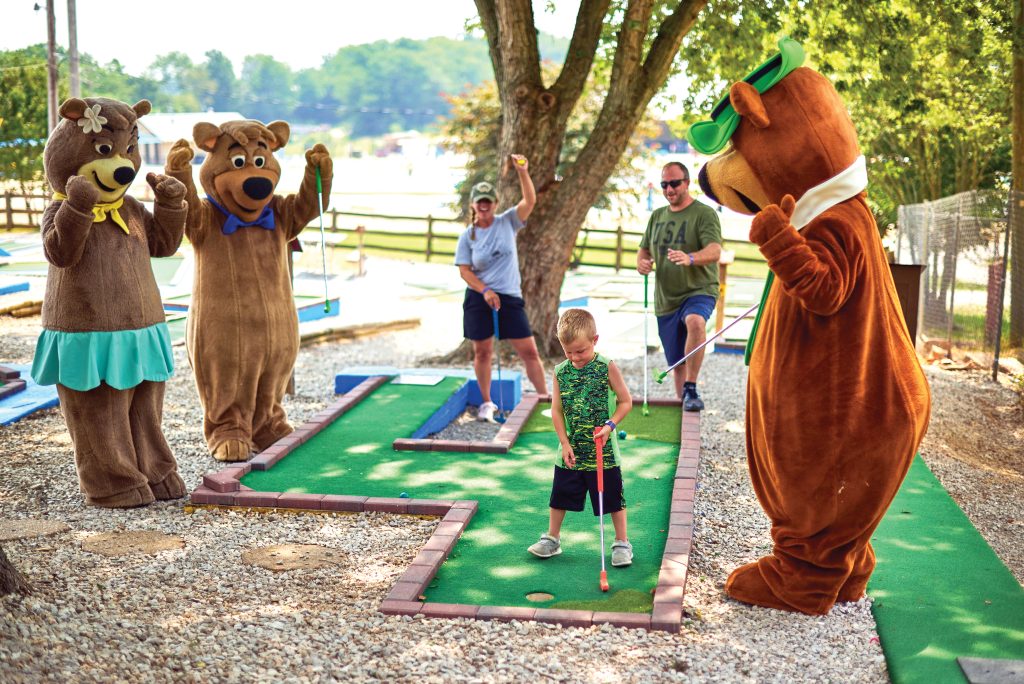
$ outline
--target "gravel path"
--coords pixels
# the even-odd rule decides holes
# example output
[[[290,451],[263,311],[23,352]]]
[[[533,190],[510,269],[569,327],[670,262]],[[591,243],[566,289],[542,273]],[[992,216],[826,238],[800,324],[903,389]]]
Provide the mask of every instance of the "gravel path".
[[[138,510],[116,511],[83,507],[78,489],[69,438],[58,410],[45,411],[0,430],[0,520],[32,518],[63,522],[71,529],[53,535],[3,542],[3,548],[37,589],[31,596],[0,598],[0,681],[154,681],[475,681],[888,682],[868,600],[839,606],[825,618],[744,607],[723,597],[722,586],[729,570],[770,550],[768,524],[749,486],[744,453],[742,358],[714,353],[706,359],[702,385],[708,408],[702,420],[702,456],[693,553],[685,603],[689,617],[679,635],[612,628],[567,629],[549,625],[390,617],[377,614],[376,607],[435,526],[434,520],[384,514],[323,516],[209,511],[184,514],[180,502],[160,503]],[[1003,559],[1023,577],[1021,470],[1019,461],[995,465],[959,459],[948,434],[963,431],[963,392],[994,394],[990,403],[1009,407],[1016,399],[1010,391],[975,380],[930,372],[937,404],[924,455]],[[293,423],[301,422],[330,402],[334,374],[346,365],[382,364],[409,367],[456,345],[460,330],[449,306],[424,304],[421,329],[301,349],[296,371],[298,393],[285,406]],[[183,348],[176,348],[177,374],[168,384],[164,426],[189,489],[219,465],[206,455],[201,433],[201,414]],[[275,573],[240,563],[245,550],[288,543],[327,546],[339,560],[335,567]],[[149,555],[109,557],[83,550],[83,541],[96,534],[124,530],[151,530],[181,537],[185,546]],[[0,360],[9,364],[30,360],[40,320],[0,318]],[[639,381],[642,358],[618,360],[627,378]],[[936,428],[948,401],[959,428]],[[1018,408],[1014,418],[1018,432],[1023,422]]]

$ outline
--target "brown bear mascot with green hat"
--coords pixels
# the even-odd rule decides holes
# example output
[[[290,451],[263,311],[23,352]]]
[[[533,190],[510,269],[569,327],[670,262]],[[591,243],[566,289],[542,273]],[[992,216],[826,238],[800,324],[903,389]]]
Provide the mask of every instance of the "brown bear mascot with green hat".
[[[192,176],[193,151],[187,140],[179,140],[168,154],[165,171],[186,184],[189,213],[186,233],[196,254],[193,296],[187,320],[187,348],[204,412],[204,432],[211,455],[222,461],[242,461],[293,431],[282,405],[299,347],[298,318],[292,294],[288,256],[289,244],[320,211],[321,194],[317,191],[317,174],[321,176],[323,208],[327,206],[332,180],[332,160],[321,143],[306,152],[306,169],[297,194],[284,196],[274,194],[282,169],[272,153],[287,144],[290,132],[288,123],[238,120],[217,126],[211,123],[195,124],[193,135],[196,146],[207,154],[199,172],[206,199],[199,198]]]
[[[181,243],[186,218],[185,187],[176,179],[150,173],[146,178],[155,195],[153,214],[126,192],[141,165],[137,119],[150,111],[150,103],[144,100],[132,105],[104,98],[70,99],[60,105],[61,120],[48,139],[44,153],[44,169],[54,200],[44,210],[41,230],[44,251],[49,267],[42,316],[42,328],[33,363],[32,378],[41,385],[56,384],[62,410],[73,442],[80,485],[88,504],[105,507],[131,507],[184,496],[185,487],[161,428],[165,381],[173,374],[173,358],[160,295],[149,258],[173,256]]]
[[[810,614],[826,614],[836,602],[861,599],[876,562],[869,540],[896,493],[925,434],[930,408],[930,392],[905,323],[876,225],[866,200],[867,174],[852,122],[839,95],[825,77],[801,65],[804,55],[799,43],[783,38],[778,54],[732,87],[712,112],[712,120],[694,125],[688,135],[696,150],[708,154],[727,148],[700,171],[699,184],[709,197],[736,211],[754,215],[750,235],[771,270],[748,347],[746,442],[752,486],[771,522],[772,554],[732,571],[725,588],[730,597],[749,604]]]

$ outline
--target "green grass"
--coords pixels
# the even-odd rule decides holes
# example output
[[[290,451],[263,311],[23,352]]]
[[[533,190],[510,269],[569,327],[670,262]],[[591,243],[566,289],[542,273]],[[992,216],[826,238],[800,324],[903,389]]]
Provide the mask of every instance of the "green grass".
[[[612,592],[604,595],[597,586],[600,565],[597,520],[590,510],[568,514],[563,530],[564,554],[544,562],[525,552],[547,526],[550,485],[558,450],[550,419],[535,411],[513,449],[507,454],[424,452],[395,452],[390,448],[394,438],[410,436],[465,380],[448,377],[436,387],[386,384],[269,470],[249,472],[241,482],[255,490],[392,497],[405,493],[412,499],[478,500],[480,509],[426,593],[429,601],[520,606],[560,606],[567,601],[582,601],[595,609],[643,612],[651,610],[651,589],[656,585],[664,546],[679,443],[680,408],[652,407],[652,415],[643,418],[637,408],[622,425],[631,433],[621,446],[631,539],[635,552],[634,564],[627,569],[608,569]],[[546,603],[531,603],[525,594],[542,590],[555,596]],[[606,543],[610,553],[613,525],[606,519]]]

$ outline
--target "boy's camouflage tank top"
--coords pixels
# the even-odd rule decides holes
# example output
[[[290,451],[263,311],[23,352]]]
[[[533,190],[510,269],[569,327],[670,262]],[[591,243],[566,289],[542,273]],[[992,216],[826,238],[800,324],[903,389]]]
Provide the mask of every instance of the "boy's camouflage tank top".
[[[576,369],[568,359],[556,366],[555,373],[558,381],[567,435],[576,457],[575,470],[596,471],[596,448],[593,438],[594,427],[603,426],[613,413],[617,404],[617,398],[610,386],[608,374],[610,360],[599,354],[582,368]],[[616,432],[612,432],[603,450],[604,468],[608,469],[619,465],[619,447]],[[556,464],[565,468],[559,449]]]

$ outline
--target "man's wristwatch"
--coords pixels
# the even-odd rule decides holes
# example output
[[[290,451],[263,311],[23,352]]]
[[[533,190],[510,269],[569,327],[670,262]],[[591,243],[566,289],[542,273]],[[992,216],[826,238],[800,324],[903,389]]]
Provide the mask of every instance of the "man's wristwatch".
[[[690,260],[690,264],[688,265],[693,266],[695,262],[695,260],[694,256],[692,253],[688,253],[689,258]]]

